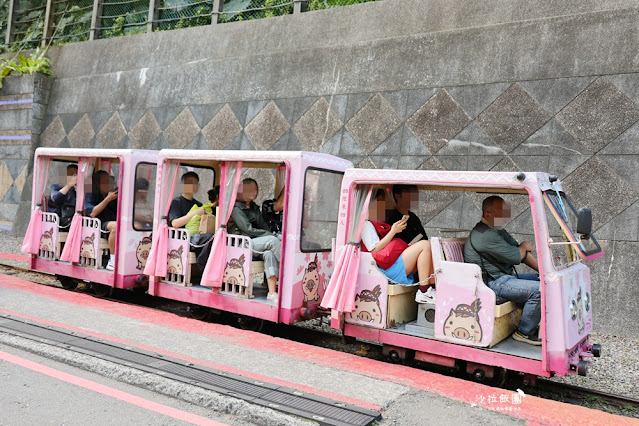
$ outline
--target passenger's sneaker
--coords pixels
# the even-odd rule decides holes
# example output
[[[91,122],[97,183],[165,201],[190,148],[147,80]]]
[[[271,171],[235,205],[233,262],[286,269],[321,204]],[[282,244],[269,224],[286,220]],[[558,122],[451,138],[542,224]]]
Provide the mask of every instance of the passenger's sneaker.
[[[277,304],[278,298],[278,294],[276,293],[268,293],[267,296],[267,302]]]
[[[533,345],[538,346],[542,345],[542,342],[538,335],[531,335],[529,336],[522,333],[518,331],[516,331],[512,336],[514,340],[525,343]]]
[[[436,303],[436,293],[434,288],[433,287],[429,287],[426,292],[423,292],[419,289],[416,293],[415,301],[418,303],[432,303],[432,304]]]
[[[115,270],[114,269],[114,263],[110,258],[107,264],[106,269],[106,270],[111,271]]]

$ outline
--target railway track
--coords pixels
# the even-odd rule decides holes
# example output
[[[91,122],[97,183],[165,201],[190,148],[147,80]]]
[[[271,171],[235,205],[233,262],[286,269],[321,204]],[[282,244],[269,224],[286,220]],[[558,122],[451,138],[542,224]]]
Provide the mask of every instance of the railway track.
[[[373,342],[346,340],[339,333],[328,331],[328,324],[322,324],[322,318],[314,320],[314,324],[299,324],[292,326],[281,324],[272,324],[262,331],[262,325],[243,321],[242,317],[222,312],[212,318],[207,314],[205,320],[246,328],[254,328],[273,336],[375,359],[390,362],[383,354],[381,346]],[[527,394],[571,404],[584,406],[615,414],[639,418],[639,399],[624,396],[538,377],[535,386],[528,386],[523,383],[522,375],[510,374],[507,381],[502,387],[514,391],[521,389]],[[141,305],[148,308],[171,312],[183,316],[198,316],[189,304],[149,296],[144,293],[120,291],[113,297],[105,298],[114,302]],[[37,283],[55,287],[59,287],[54,277],[17,266],[0,264],[0,274],[16,275]],[[412,362],[411,366],[434,372],[466,378],[453,370],[427,364]],[[74,291],[87,292],[91,291],[91,285],[80,286]]]

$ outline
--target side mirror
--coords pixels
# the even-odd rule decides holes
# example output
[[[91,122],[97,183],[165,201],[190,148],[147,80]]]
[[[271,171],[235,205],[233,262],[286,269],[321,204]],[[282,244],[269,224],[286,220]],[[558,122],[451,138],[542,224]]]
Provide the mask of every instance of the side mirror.
[[[578,214],[577,233],[582,235],[582,239],[589,239],[590,235],[592,232],[592,214],[590,209],[586,208],[582,208]]]

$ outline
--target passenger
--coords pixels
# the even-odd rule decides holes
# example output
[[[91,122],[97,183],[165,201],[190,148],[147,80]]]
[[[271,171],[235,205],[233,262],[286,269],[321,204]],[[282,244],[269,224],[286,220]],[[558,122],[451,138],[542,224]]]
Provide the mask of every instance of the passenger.
[[[76,205],[76,190],[78,167],[76,164],[69,164],[66,168],[66,182],[64,186],[60,184],[54,184],[51,186],[50,197],[50,202],[48,206],[48,211],[57,214],[59,218],[59,226],[64,228],[69,226],[75,213]]]
[[[511,210],[509,204],[500,197],[491,195],[482,202],[482,219],[471,232],[464,246],[464,254],[465,262],[477,264],[481,267],[486,285],[494,291],[496,295],[512,301],[523,306],[523,311],[518,329],[513,335],[513,339],[534,345],[541,345],[541,341],[538,335],[538,327],[541,317],[540,294],[540,283],[538,274],[517,274],[513,266],[523,263],[538,271],[538,262],[532,254],[533,248],[529,242],[525,241],[519,244],[503,227],[510,217]]]
[[[254,251],[262,254],[265,266],[265,274],[267,278],[268,291],[267,298],[269,302],[277,303],[277,283],[279,275],[279,270],[281,243],[277,237],[272,234],[258,207],[254,201],[257,197],[258,193],[258,186],[256,180],[249,178],[245,178],[238,190],[237,199],[228,224],[228,234],[239,234],[251,237]]]
[[[135,183],[134,216],[134,224],[136,229],[148,229],[152,227],[153,221],[153,209],[148,201],[149,185],[149,181],[144,178],[138,178]]]
[[[114,270],[116,224],[117,216],[117,206],[118,188],[111,188],[109,174],[105,171],[99,171],[93,174],[92,181],[92,192],[86,196],[84,205],[85,213],[91,217],[100,219],[102,232],[109,232],[108,237],[110,256],[106,269],[110,271]]]
[[[395,208],[386,212],[386,223],[390,224],[401,220],[406,215],[408,215],[408,220],[405,229],[396,236],[409,244],[417,238],[417,240],[423,239],[427,240],[428,238],[420,220],[415,213],[410,210],[414,203],[418,198],[418,190],[416,185],[393,185],[392,191],[394,200],[396,204]]]
[[[201,215],[205,213],[204,209],[202,208],[192,211],[191,208],[195,205],[201,207],[202,203],[195,199],[194,196],[198,191],[199,185],[199,176],[194,172],[187,172],[182,175],[181,180],[183,187],[183,191],[182,195],[174,199],[170,205],[169,218],[169,225],[174,228],[183,228],[194,215]]]
[[[435,303],[435,294],[434,289],[429,291],[430,287],[434,287],[433,268],[430,242],[426,240],[421,240],[410,245],[399,255],[392,265],[386,269],[380,268],[383,273],[394,282],[400,284],[412,284],[416,281],[414,275],[416,271],[420,279],[427,282],[419,287],[424,289],[424,294],[415,300],[420,303]],[[397,235],[406,229],[408,218],[402,218],[392,225],[380,224],[389,231],[381,238],[371,220],[367,220],[363,226],[361,239],[363,244],[362,249],[373,253],[378,253],[385,249]],[[383,219],[385,215],[385,193],[380,188],[377,192],[369,210],[369,219]]]

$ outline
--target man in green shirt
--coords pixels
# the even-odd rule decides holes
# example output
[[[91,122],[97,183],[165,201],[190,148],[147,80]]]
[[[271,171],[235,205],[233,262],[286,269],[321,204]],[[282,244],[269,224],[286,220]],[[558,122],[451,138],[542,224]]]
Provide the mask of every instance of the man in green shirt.
[[[499,196],[491,196],[484,200],[482,206],[482,220],[474,227],[464,245],[464,257],[466,263],[474,263],[481,267],[486,285],[494,291],[497,296],[507,299],[523,306],[523,310],[518,329],[512,336],[515,340],[535,345],[541,345],[541,341],[538,335],[538,327],[541,316],[540,283],[538,274],[517,274],[513,266],[523,263],[538,271],[538,262],[532,254],[533,248],[531,244],[526,241],[519,243],[503,228],[510,218],[510,205]]]

